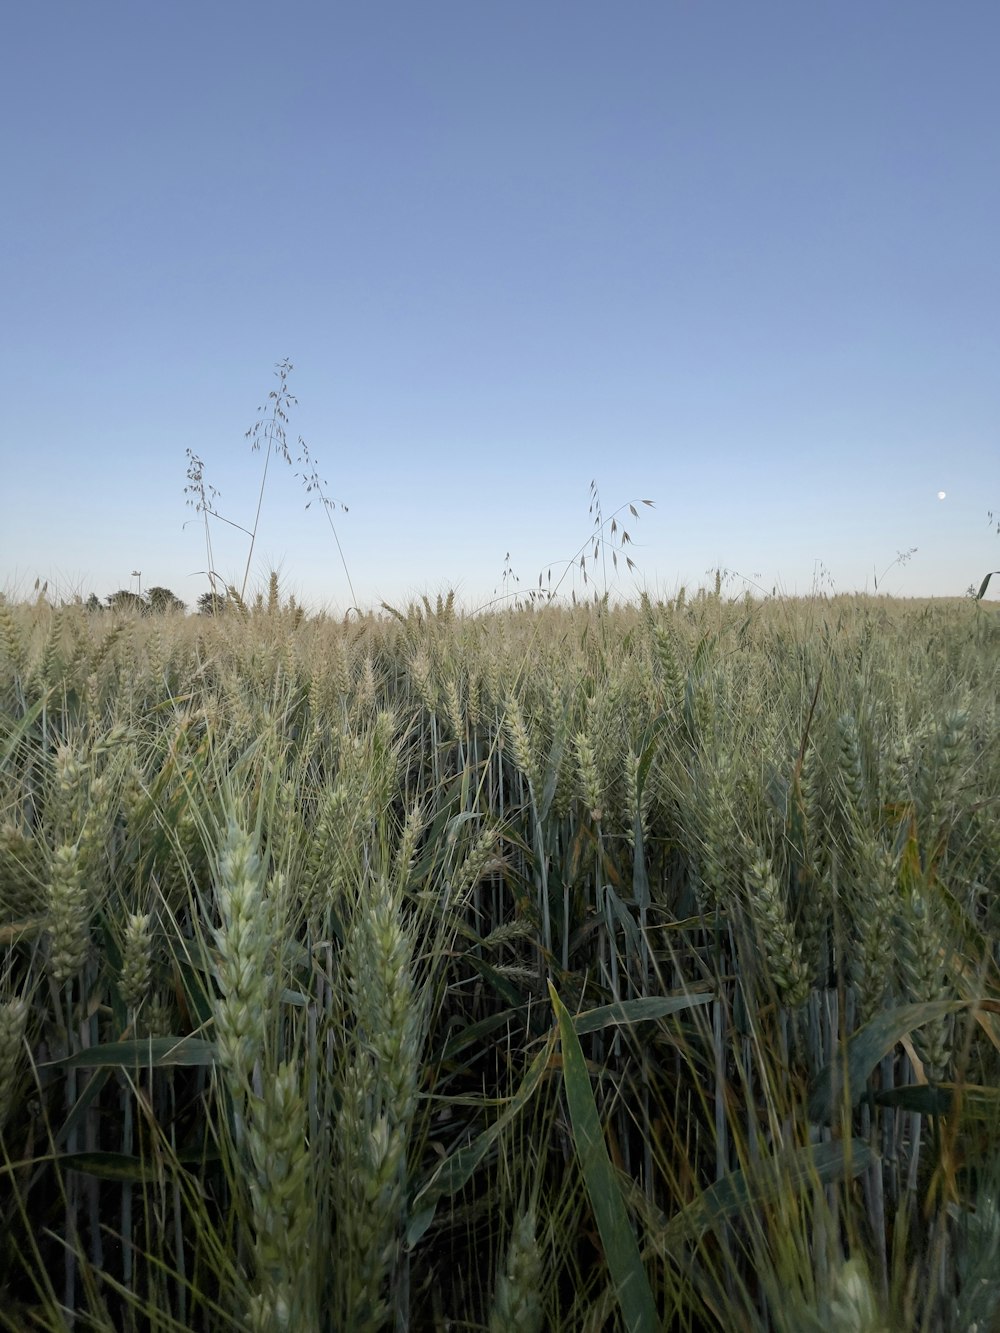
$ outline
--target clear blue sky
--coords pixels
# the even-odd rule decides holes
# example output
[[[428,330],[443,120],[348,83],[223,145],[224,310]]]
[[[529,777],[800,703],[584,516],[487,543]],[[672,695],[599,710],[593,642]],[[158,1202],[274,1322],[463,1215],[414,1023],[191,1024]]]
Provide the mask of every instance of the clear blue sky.
[[[303,435],[334,495],[351,507],[335,521],[362,604],[455,587],[473,605],[499,585],[507,550],[524,586],[587,539],[589,480],[596,477],[606,513],[634,498],[657,501],[630,530],[644,583],[665,595],[719,564],[790,592],[869,587],[901,550],[919,549],[880,585],[900,595],[959,594],[1000,562],[1000,541],[985,515],[1000,504],[1000,9],[995,0],[710,3],[706,0],[364,3],[55,1],[9,7],[4,17],[2,279],[0,588],[29,594],[35,577],[83,594],[160,583],[191,603],[206,589],[203,532],[183,502],[187,447],[201,455],[225,516],[251,528],[261,464],[243,439],[283,357],[294,362],[291,438]],[[351,601],[329,527],[284,465],[266,489],[251,579],[275,565],[298,597],[340,609]],[[214,562],[224,576],[242,578],[246,539],[217,523]]]

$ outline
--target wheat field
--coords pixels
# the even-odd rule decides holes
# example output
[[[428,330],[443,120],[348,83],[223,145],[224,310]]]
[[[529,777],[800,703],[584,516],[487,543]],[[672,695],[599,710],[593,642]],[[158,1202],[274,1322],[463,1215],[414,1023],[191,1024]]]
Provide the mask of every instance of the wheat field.
[[[283,603],[276,583],[252,606],[230,595],[221,615],[132,614],[37,602],[0,602],[0,1325],[11,1330],[603,1330],[982,1331],[1000,1327],[1000,620],[988,604],[845,597],[755,601],[721,595],[461,613],[451,596],[339,622]]]

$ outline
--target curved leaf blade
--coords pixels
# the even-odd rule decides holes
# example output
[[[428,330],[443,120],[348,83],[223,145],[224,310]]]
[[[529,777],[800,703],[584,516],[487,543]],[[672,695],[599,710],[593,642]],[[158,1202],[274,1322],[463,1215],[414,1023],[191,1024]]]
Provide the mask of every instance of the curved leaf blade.
[[[868,1078],[874,1068],[903,1037],[924,1024],[968,1008],[971,1002],[964,1000],[943,1000],[902,1005],[879,1013],[870,1022],[853,1034],[847,1044],[846,1053],[839,1055],[818,1074],[809,1102],[810,1120],[828,1124],[834,1117],[843,1097],[845,1078],[850,1094],[852,1109],[857,1107],[865,1091]]]
[[[638,1246],[607,1149],[582,1050],[572,1019],[550,982],[549,992],[557,1018],[563,1057],[563,1075],[575,1145],[625,1326],[632,1333],[655,1333],[659,1326],[655,1305]]]
[[[657,1244],[665,1248],[695,1242],[721,1222],[740,1216],[747,1210],[785,1197],[789,1190],[799,1193],[810,1185],[831,1183],[860,1175],[872,1165],[875,1155],[868,1143],[858,1139],[809,1145],[766,1159],[751,1172],[739,1170],[724,1176],[669,1221]]]
[[[151,1068],[161,1068],[173,1066],[206,1066],[214,1064],[217,1058],[216,1043],[198,1038],[162,1037],[124,1040],[84,1049],[53,1063],[64,1068],[101,1068],[119,1066]]]

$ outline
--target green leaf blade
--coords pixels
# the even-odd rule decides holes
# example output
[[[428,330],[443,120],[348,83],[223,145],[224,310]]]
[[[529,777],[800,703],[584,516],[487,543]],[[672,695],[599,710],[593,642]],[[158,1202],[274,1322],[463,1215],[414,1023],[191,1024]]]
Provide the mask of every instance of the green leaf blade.
[[[104,1068],[117,1066],[151,1068],[206,1066],[213,1065],[217,1059],[216,1043],[199,1038],[166,1037],[123,1040],[82,1050],[53,1063],[64,1068]]]
[[[654,1333],[660,1327],[655,1305],[638,1246],[607,1149],[584,1057],[573,1021],[550,982],[550,996],[557,1018],[563,1057],[563,1075],[575,1145],[625,1326],[632,1333]]]

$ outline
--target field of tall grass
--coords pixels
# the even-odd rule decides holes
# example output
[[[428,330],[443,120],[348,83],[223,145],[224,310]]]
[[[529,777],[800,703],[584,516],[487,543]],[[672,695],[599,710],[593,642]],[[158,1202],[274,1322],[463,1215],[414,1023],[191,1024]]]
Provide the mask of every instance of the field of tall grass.
[[[230,595],[220,616],[97,612],[45,602],[0,603],[0,1324],[10,1330],[493,1330],[772,1330],[825,1333],[1000,1329],[1000,620],[986,603],[873,599],[729,600],[719,591],[627,605],[540,606],[462,615],[451,597],[338,622],[283,604],[275,581],[256,607]]]

